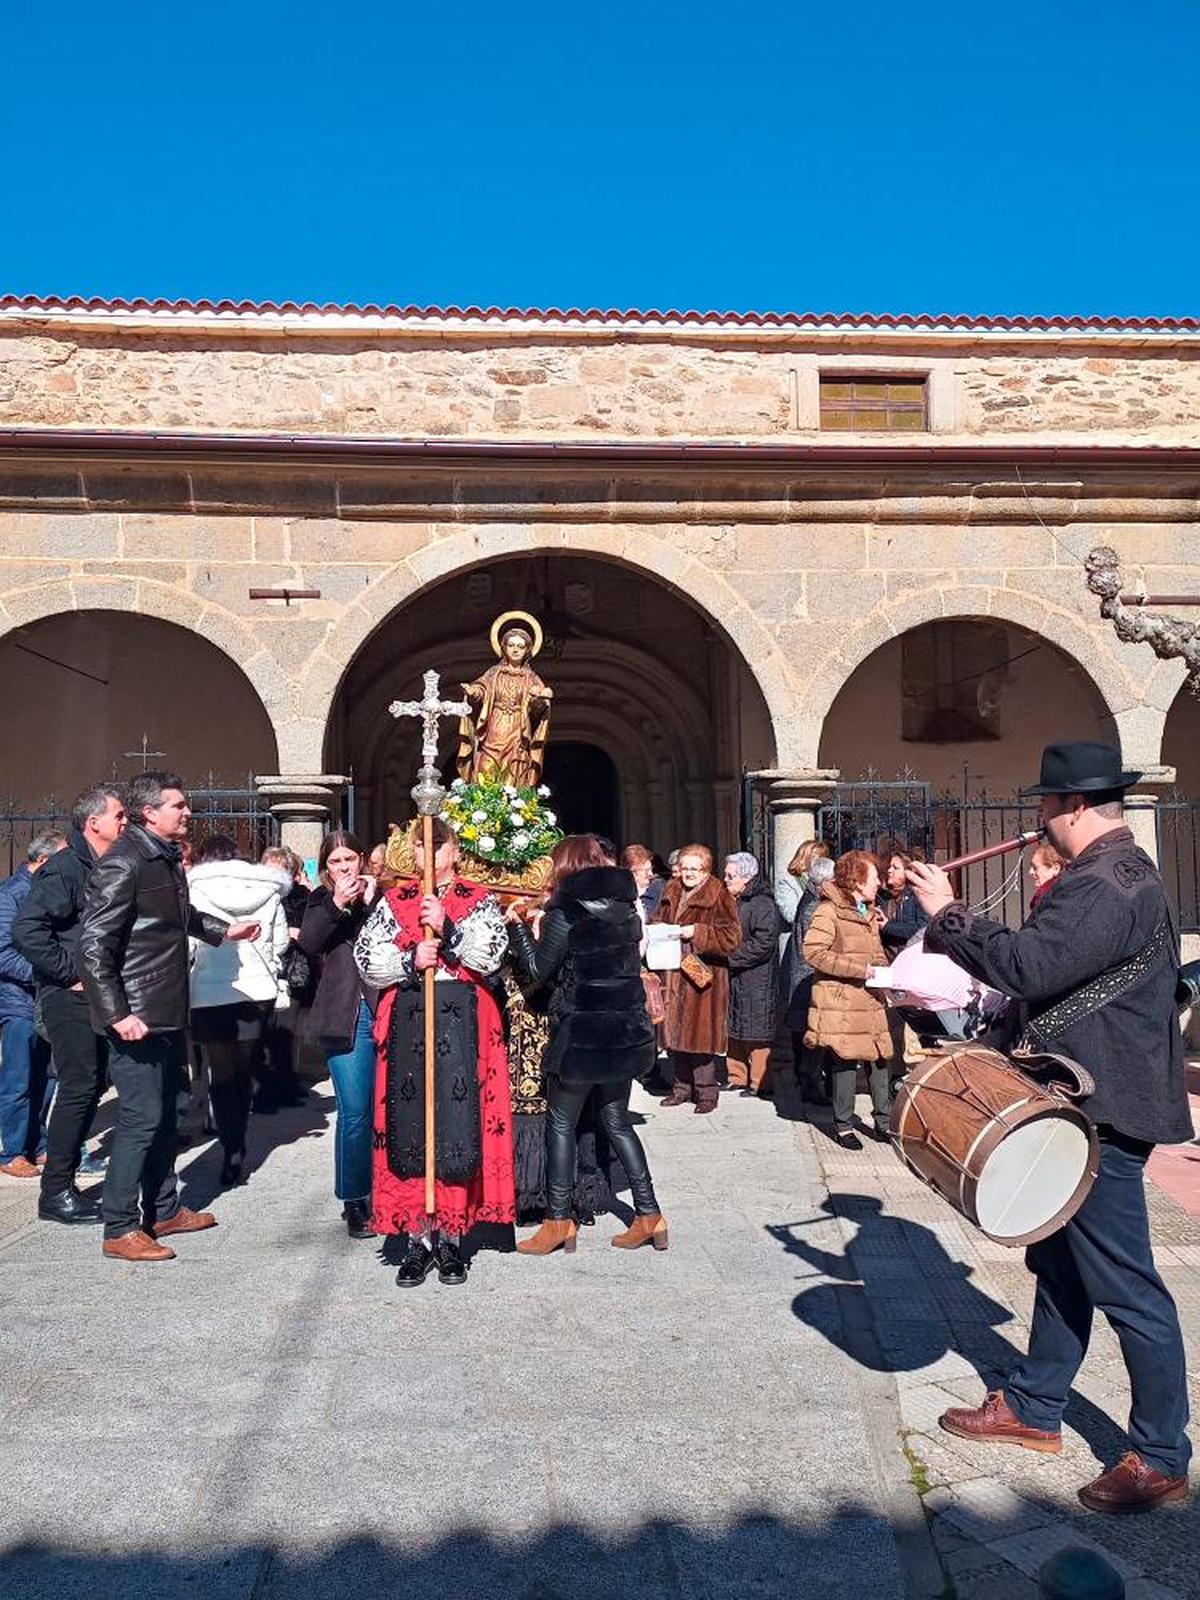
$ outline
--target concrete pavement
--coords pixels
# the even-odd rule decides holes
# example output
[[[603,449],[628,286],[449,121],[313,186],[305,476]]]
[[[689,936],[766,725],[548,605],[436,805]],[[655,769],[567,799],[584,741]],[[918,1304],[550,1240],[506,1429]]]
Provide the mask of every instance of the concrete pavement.
[[[860,1362],[834,1322],[796,1318],[797,1280],[824,1282],[786,1248],[793,1228],[832,1251],[840,1240],[806,1131],[777,1120],[768,1106],[727,1096],[713,1118],[639,1099],[650,1158],[671,1225],[670,1252],[626,1254],[608,1248],[617,1219],[603,1217],[570,1259],[481,1252],[465,1289],[398,1290],[373,1245],[348,1241],[330,1193],[329,1084],[321,1084],[305,1109],[255,1121],[250,1184],[214,1197],[219,1157],[212,1148],[181,1158],[190,1205],[214,1204],[220,1227],[176,1240],[177,1262],[137,1267],[103,1261],[96,1230],[59,1228],[33,1219],[36,1184],[6,1183],[0,1196],[0,1295],[4,1359],[0,1373],[0,1589],[8,1600],[207,1596],[243,1600],[363,1591],[411,1596],[596,1597],[820,1596],[891,1600],[905,1593],[905,1571],[929,1571],[931,1548],[897,1442],[894,1383]]]

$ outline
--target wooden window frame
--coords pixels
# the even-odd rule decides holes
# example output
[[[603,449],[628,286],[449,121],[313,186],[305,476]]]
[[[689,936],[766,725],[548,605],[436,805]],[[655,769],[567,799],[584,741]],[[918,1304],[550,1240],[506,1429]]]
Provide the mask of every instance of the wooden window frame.
[[[818,416],[820,429],[833,432],[870,432],[909,433],[930,431],[930,373],[833,369],[818,372]],[[920,400],[897,400],[870,394],[860,396],[853,393],[855,385],[921,386]],[[830,420],[830,413],[864,413],[883,418],[881,426],[865,429],[855,427],[852,423],[843,426]],[[846,385],[852,392],[847,396],[826,396],[826,385]],[[896,425],[891,419],[896,416],[919,417],[919,426]]]

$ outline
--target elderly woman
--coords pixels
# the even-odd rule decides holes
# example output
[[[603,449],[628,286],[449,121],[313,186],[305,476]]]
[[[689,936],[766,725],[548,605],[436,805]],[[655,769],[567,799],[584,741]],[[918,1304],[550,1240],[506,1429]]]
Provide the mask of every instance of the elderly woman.
[[[828,1051],[832,1072],[835,1137],[843,1147],[857,1150],[863,1147],[853,1129],[856,1075],[860,1062],[868,1069],[874,1124],[871,1137],[886,1143],[891,1102],[890,1065],[894,1051],[886,1010],[881,999],[864,985],[872,968],[886,964],[875,907],[880,884],[879,862],[868,851],[851,850],[836,860],[833,880],[825,885],[803,945],[803,954],[814,970],[813,996],[804,1045]]]
[[[729,956],[730,988],[727,1059],[729,1089],[740,1089],[744,1096],[770,1097],[763,1088],[779,1012],[779,941],[783,923],[770,887],[760,874],[758,861],[751,853],[739,852],[726,857],[723,882],[735,900],[741,931],[741,942]]]
[[[728,1034],[729,977],[728,957],[741,941],[741,927],[733,897],[712,873],[713,853],[700,843],[681,846],[678,857],[679,877],[668,882],[652,922],[679,925],[685,950],[684,969],[667,973],[663,1038],[673,1070],[673,1087],[661,1104],[672,1107],[694,1102],[695,1113],[713,1112],[718,1102],[716,1056],[726,1053]]]
[[[1028,870],[1034,889],[1029,906],[1030,913],[1036,908],[1059,876],[1066,862],[1052,844],[1044,840],[1031,851]]]
[[[780,988],[786,996],[786,1024],[791,1038],[794,1065],[801,1096],[810,1105],[830,1105],[830,1098],[825,1085],[825,1051],[806,1047],[804,1040],[812,998],[814,971],[803,955],[803,943],[818,907],[823,886],[832,880],[835,865],[828,855],[814,855],[806,871],[807,881],[796,910],[793,926],[784,955],[784,980]]]

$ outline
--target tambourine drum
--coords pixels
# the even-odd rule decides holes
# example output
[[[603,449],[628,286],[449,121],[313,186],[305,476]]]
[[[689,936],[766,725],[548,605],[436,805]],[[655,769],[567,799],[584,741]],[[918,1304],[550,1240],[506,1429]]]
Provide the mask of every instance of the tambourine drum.
[[[906,1165],[994,1241],[1021,1247],[1046,1237],[1067,1222],[1083,1202],[1099,1169],[1099,1146],[1095,1128],[1081,1109],[1039,1085],[995,1050],[977,1046],[951,1050],[914,1069],[898,1086],[890,1121],[891,1138]]]

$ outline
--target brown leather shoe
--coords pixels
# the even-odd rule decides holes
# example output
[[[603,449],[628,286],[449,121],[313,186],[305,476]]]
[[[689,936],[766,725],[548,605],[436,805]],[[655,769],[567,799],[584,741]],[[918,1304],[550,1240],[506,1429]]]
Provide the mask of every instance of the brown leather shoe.
[[[153,1234],[156,1239],[174,1234],[200,1231],[216,1226],[217,1220],[213,1214],[206,1212],[196,1212],[182,1205],[177,1212],[162,1222],[154,1225]]]
[[[694,1107],[694,1114],[705,1114],[715,1112],[718,1106],[718,1100],[715,1098],[709,1098],[705,1097],[697,1100]]]
[[[664,1107],[676,1107],[690,1102],[692,1098],[692,1090],[687,1084],[675,1083],[668,1095],[659,1102]]]
[[[175,1252],[169,1248],[158,1244],[144,1231],[136,1229],[118,1237],[104,1240],[102,1250],[105,1256],[131,1262],[157,1262],[175,1258]]]
[[[561,1248],[567,1253],[574,1253],[577,1241],[577,1224],[571,1219],[560,1219],[546,1218],[535,1234],[517,1244],[518,1253],[535,1256],[545,1256]]]
[[[40,1176],[40,1168],[22,1155],[18,1155],[0,1167],[0,1174],[15,1178],[35,1178]]]
[[[941,1415],[938,1420],[942,1429],[954,1435],[982,1442],[1008,1443],[1043,1453],[1060,1453],[1062,1448],[1061,1432],[1036,1429],[1022,1424],[1008,1406],[1001,1391],[990,1391],[981,1407],[975,1408],[952,1408]]]
[[[1189,1495],[1187,1476],[1168,1477],[1149,1466],[1139,1454],[1128,1450],[1116,1466],[1079,1490],[1078,1498],[1087,1509],[1106,1514],[1129,1514],[1151,1510],[1160,1505],[1185,1501]]]
[[[657,1250],[666,1250],[668,1246],[668,1231],[665,1219],[659,1214],[637,1215],[629,1230],[616,1236],[610,1241],[613,1247],[625,1249],[635,1249],[649,1243]]]

